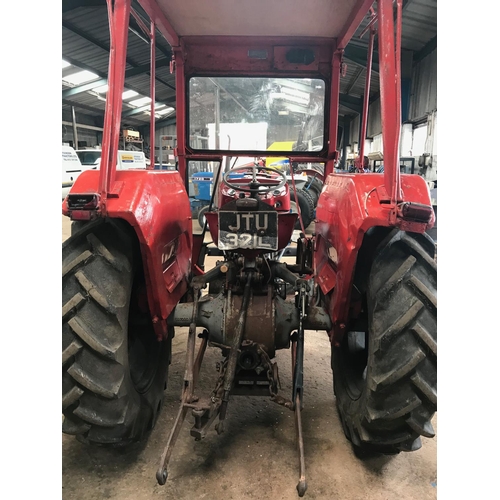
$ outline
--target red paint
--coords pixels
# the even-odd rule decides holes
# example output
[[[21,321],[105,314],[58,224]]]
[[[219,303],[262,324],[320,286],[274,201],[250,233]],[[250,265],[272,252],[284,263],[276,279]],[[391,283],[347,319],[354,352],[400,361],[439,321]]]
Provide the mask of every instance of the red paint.
[[[123,219],[129,223],[136,232],[140,245],[146,279],[148,301],[152,317],[157,316],[162,320],[166,320],[188,288],[188,279],[191,269],[192,225],[190,205],[184,184],[177,172],[167,171],[135,170],[122,171],[118,170],[115,178],[123,184],[119,198],[108,198],[107,217]],[[77,179],[72,188],[71,193],[93,193],[97,191],[99,171],[84,171]],[[166,322],[160,320],[155,327],[158,334],[163,327],[166,335]],[[63,214],[70,215],[65,202],[63,202]],[[175,258],[171,258],[171,245],[175,245]]]
[[[338,38],[337,43],[337,50],[344,50],[346,46],[350,40],[361,23],[363,19],[373,4],[374,0],[358,0],[356,4],[353,8],[348,20],[341,34]]]
[[[176,79],[177,139],[178,172],[136,171],[116,171],[116,166],[131,0],[107,0],[110,28],[109,92],[107,96],[103,137],[103,152],[100,170],[84,172],[74,184],[71,193],[94,193],[100,196],[98,210],[88,212],[89,216],[108,216],[126,220],[136,231],[143,258],[148,302],[158,336],[166,335],[166,319],[188,288],[188,279],[192,267],[195,274],[203,272],[191,261],[191,255],[198,255],[201,244],[200,237],[193,241],[189,201],[185,187],[187,162],[191,159],[222,160],[221,156],[232,152],[220,152],[201,155],[191,150],[186,143],[187,129],[187,79],[193,75],[322,78],[326,81],[325,128],[326,146],[322,152],[286,152],[292,161],[306,162],[316,159],[325,163],[326,183],[318,202],[317,213],[314,270],[320,287],[329,298],[329,310],[334,326],[333,334],[335,343],[344,332],[348,321],[350,293],[357,254],[367,229],[373,226],[395,226],[407,231],[422,232],[434,224],[434,214],[428,223],[403,219],[405,213],[425,217],[426,207],[401,205],[406,202],[430,206],[429,190],[423,179],[417,176],[400,175],[398,150],[401,124],[400,68],[401,0],[397,0],[397,25],[395,42],[393,0],[377,0],[382,123],[384,147],[384,174],[336,175],[332,173],[338,154],[336,150],[340,84],[343,50],[371,7],[373,0],[357,0],[338,39],[279,37],[179,37],[155,0],[138,0],[151,19],[151,30],[158,29],[172,46],[175,58],[171,67]],[[290,239],[297,215],[287,213],[285,200],[279,214],[279,248],[284,248]],[[315,51],[314,63],[304,67],[287,63],[284,58],[287,48],[307,47]],[[213,240],[218,243],[217,213],[207,213]],[[249,58],[249,48],[268,52],[265,59]],[[153,97],[151,127],[154,132],[154,81],[150,92]],[[152,47],[152,76],[154,80],[154,51]],[[257,156],[252,152],[242,152],[242,156]],[[269,204],[274,204],[279,197],[269,198]],[[222,187],[222,202],[228,201]],[[64,202],[63,213],[69,213]],[[88,216],[81,210],[80,217]],[[270,156],[282,154],[274,151]]]
[[[335,287],[331,296],[329,312],[334,326],[333,335],[337,336],[342,333],[339,325],[348,321],[350,293],[357,255],[365,233],[370,227],[394,225],[408,231],[423,232],[434,225],[434,214],[427,225],[399,219],[393,224],[391,220],[392,206],[384,202],[383,174],[332,174],[327,178],[317,206],[316,215],[316,240],[314,260],[314,274],[323,277],[318,282],[324,294],[328,294]],[[402,194],[405,201],[431,206],[431,201],[428,186],[422,177],[414,175],[402,175]]]
[[[114,2],[107,0],[108,13],[110,29],[110,55],[108,73],[108,88],[105,111],[101,161],[100,165],[99,186],[97,191],[100,195],[100,211],[103,215],[107,215],[107,198],[116,196],[113,190],[116,170],[117,156],[121,122],[117,117],[121,117],[122,109],[122,97],[124,85],[129,20],[131,7],[131,0],[118,0]]]
[[[186,146],[186,92],[187,92],[186,88],[184,70],[184,57],[182,52],[180,49],[174,48],[174,62],[176,85],[176,132],[177,134],[176,153],[178,164],[178,170],[183,180],[187,183],[186,175],[187,169]]]
[[[273,191],[259,196],[261,201],[273,207],[280,212],[290,212],[290,203],[289,188],[287,184],[286,184],[279,189],[279,194],[275,195]],[[238,198],[240,191],[234,191],[222,182],[219,189],[219,207],[221,207],[233,200]],[[238,179],[231,179],[230,182],[245,189],[249,189],[248,185],[253,180],[249,177]],[[263,177],[262,181],[270,184],[273,180]],[[274,179],[277,186],[282,179],[281,177]],[[249,193],[245,193],[245,196],[249,197]],[[257,176],[257,180],[259,180],[259,176]]]
[[[338,156],[338,152],[336,151],[337,141],[338,119],[340,85],[342,51],[338,51],[334,53],[332,63],[332,83],[330,91],[330,102],[329,125],[327,128],[329,135],[328,154],[327,156],[328,160],[325,165],[325,176],[326,176],[333,172],[335,167],[335,162]]]
[[[155,52],[155,42],[156,38],[155,33],[155,26],[154,22],[151,22],[150,41],[150,89],[151,105],[150,128],[150,169],[154,169],[155,161],[155,80],[155,73],[156,69],[155,62],[156,57]],[[160,142],[160,148],[161,146],[161,140]]]
[[[367,56],[367,63],[365,83],[361,129],[361,141],[357,166],[358,172],[364,172],[364,157],[366,134],[367,128],[368,114],[370,91],[371,76],[375,31],[372,25],[370,29],[368,53]],[[372,21],[373,22],[376,16],[373,16]]]
[[[393,0],[378,0],[378,31],[379,51],[380,85],[381,118],[383,134],[384,168],[384,183],[392,205],[401,200],[401,186],[399,162],[399,144],[401,128],[400,118],[401,114],[400,76],[397,72],[397,67],[400,56],[396,51],[394,32]]]
[[[179,38],[167,18],[161,10],[155,0],[138,0],[138,2],[151,19],[168,42],[173,47],[177,47],[179,44]]]

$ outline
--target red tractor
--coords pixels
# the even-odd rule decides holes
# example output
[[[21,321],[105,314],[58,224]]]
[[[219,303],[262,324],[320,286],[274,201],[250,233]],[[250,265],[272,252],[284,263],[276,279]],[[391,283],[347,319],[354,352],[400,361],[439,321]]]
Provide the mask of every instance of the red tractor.
[[[164,485],[174,445],[188,411],[194,419],[191,435],[201,440],[216,420],[215,430],[222,434],[230,406],[240,394],[265,395],[295,413],[300,464],[299,496],[307,491],[301,417],[304,398],[304,339],[308,330],[324,330],[330,340],[335,399],[345,434],[357,451],[391,454],[420,448],[420,436],[434,437],[431,420],[436,410],[437,315],[435,244],[424,232],[435,224],[427,183],[418,175],[402,175],[399,168],[401,0],[391,0],[309,1],[307,15],[294,11],[295,2],[260,0],[251,2],[138,0],[151,24],[131,7],[131,0],[108,0],[111,45],[101,170],[82,172],[63,203],[63,213],[74,221],[74,232],[63,245],[63,431],[91,444],[123,445],[143,438],[157,420],[166,386],[174,327],[189,327],[185,372],[181,404],[157,472],[157,481]],[[176,77],[177,171],[116,170],[129,17],[133,15],[151,40],[151,147],[154,151],[154,114],[155,34],[158,29],[173,48],[172,70]],[[366,173],[360,165],[357,173],[335,174],[340,80],[344,48],[362,22],[368,27],[371,51],[377,28],[380,59],[381,112],[383,129],[384,173]],[[229,166],[263,156],[288,158],[291,166],[321,165],[324,171],[313,236],[302,234],[296,246],[296,264],[285,264],[281,257],[289,245],[297,215],[290,211],[290,189],[283,173],[255,162],[254,166]],[[191,163],[210,165],[215,170],[213,196],[202,233],[194,235],[187,186]],[[221,349],[218,380],[211,394],[197,394],[196,385],[206,347]],[[273,360],[277,350],[291,348],[294,387],[289,399],[278,393],[278,366]],[[222,257],[215,267],[205,270],[208,230]],[[293,151],[265,151],[270,142],[295,140]],[[189,139],[197,134],[210,137],[205,150]],[[362,133],[366,133],[367,97],[362,118]]]

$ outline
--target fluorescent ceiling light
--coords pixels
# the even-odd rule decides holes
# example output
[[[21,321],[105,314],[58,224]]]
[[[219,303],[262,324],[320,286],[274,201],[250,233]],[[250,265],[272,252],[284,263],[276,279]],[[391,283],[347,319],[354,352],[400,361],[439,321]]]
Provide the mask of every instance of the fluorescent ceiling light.
[[[107,93],[109,88],[107,84],[101,86],[93,88],[92,91],[93,91],[99,94]]]
[[[100,78],[96,74],[90,71],[86,70],[81,71],[64,77],[63,80],[71,84],[76,85],[82,84]]]
[[[70,66],[72,65],[68,62],[64,60],[62,60],[62,67],[63,69]]]
[[[166,105],[162,103],[155,103],[155,108],[155,112],[158,113],[156,110],[160,109],[162,113],[164,110],[160,108],[164,108]],[[144,113],[150,115],[150,108],[149,110],[145,110]],[[151,103],[147,103],[145,104],[149,104]]]
[[[122,99],[125,100],[136,96],[139,94],[135,91],[131,90],[125,90],[122,95]]]
[[[143,97],[129,102],[129,104],[133,106],[137,106],[138,107],[143,106],[151,102],[151,98],[149,97]]]
[[[161,116],[171,112],[174,111],[174,108],[170,107],[167,107],[167,108],[159,110],[160,111],[155,111],[155,115],[156,114]]]

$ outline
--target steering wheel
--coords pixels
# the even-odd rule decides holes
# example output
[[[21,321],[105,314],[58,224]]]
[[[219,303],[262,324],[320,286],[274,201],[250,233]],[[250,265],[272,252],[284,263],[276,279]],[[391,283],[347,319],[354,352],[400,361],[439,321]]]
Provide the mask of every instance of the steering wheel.
[[[282,172],[273,168],[264,166],[258,166],[254,165],[252,169],[253,178],[252,183],[256,183],[258,185],[256,189],[247,188],[241,187],[241,185],[237,183],[238,180],[229,181],[229,175],[242,171],[249,171],[249,166],[242,166],[234,168],[224,173],[222,180],[226,186],[234,190],[251,193],[256,191],[260,194],[266,194],[274,190],[279,189],[285,185],[287,181],[286,175]],[[274,174],[278,174],[281,178],[280,184],[270,184],[257,179],[257,170],[264,172],[266,171]],[[267,189],[259,189],[262,187]]]

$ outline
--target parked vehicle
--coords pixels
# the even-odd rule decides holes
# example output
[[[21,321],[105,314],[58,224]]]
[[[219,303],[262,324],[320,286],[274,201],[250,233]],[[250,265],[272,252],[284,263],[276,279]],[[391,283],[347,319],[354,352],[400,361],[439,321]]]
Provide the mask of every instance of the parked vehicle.
[[[134,169],[138,168],[142,169],[146,169],[147,164],[144,152],[119,150],[117,158],[117,169],[120,170]],[[102,151],[98,149],[85,149],[81,150],[75,150],[83,166],[88,168],[99,169],[101,159]]]
[[[77,154],[73,148],[68,146],[62,146],[62,200],[66,197],[77,178],[86,167],[83,166]]]

